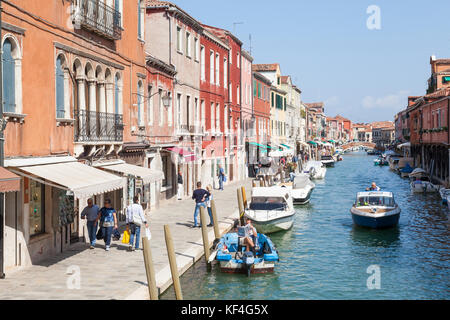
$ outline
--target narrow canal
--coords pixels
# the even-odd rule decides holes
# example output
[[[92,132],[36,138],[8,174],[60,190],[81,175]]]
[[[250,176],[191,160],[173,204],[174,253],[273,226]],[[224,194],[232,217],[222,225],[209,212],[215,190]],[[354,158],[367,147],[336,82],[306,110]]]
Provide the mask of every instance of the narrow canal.
[[[377,167],[373,165],[374,156],[368,156],[363,152],[344,154],[344,160],[336,164],[335,168],[328,168],[325,180],[317,181],[310,205],[297,207],[296,219],[293,228],[287,232],[272,234],[271,238],[279,250],[280,260],[273,274],[253,276],[222,274],[217,266],[208,274],[203,259],[182,276],[181,283],[184,299],[352,299],[450,299],[450,260],[450,237],[448,211],[442,204],[439,194],[412,194],[407,180],[390,171],[388,167]],[[392,191],[402,211],[398,227],[386,230],[370,230],[354,226],[349,212],[357,192],[368,186],[374,180],[382,189]],[[370,265],[379,265],[381,289],[369,289],[366,282],[372,273],[366,273]],[[173,289],[169,288],[161,299],[175,299]]]

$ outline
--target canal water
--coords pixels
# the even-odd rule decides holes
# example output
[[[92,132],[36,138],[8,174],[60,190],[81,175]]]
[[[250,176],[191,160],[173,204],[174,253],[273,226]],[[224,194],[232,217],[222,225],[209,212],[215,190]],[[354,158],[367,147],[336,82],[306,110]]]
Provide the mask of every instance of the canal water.
[[[328,168],[325,180],[315,180],[316,186],[309,205],[298,207],[293,228],[288,231],[270,235],[279,252],[280,260],[273,274],[247,276],[222,274],[216,264],[208,274],[203,258],[182,276],[181,285],[184,299],[318,299],[450,299],[450,238],[448,210],[441,202],[439,194],[412,194],[407,180],[390,171],[388,167],[373,166],[374,156],[368,156],[363,152],[344,154],[344,159],[333,168]],[[382,189],[392,191],[402,211],[398,227],[384,230],[365,229],[354,226],[349,211],[355,199],[356,193],[368,186],[374,180]],[[369,266],[379,270],[380,289],[368,289],[368,278],[374,275]],[[169,288],[160,299],[175,299],[173,289]]]

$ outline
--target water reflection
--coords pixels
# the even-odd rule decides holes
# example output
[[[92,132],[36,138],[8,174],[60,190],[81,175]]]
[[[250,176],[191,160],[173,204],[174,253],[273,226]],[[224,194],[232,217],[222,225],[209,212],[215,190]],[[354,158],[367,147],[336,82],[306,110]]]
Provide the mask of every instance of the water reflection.
[[[398,226],[392,228],[384,229],[372,229],[360,227],[354,225],[351,230],[350,234],[354,245],[362,246],[367,247],[382,247],[387,248],[393,246],[400,246],[400,227]]]

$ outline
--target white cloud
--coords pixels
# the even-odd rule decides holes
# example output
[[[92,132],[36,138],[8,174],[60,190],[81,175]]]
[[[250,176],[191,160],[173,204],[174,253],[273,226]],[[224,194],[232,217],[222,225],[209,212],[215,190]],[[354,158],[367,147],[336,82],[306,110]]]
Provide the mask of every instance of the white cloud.
[[[399,92],[380,97],[367,96],[362,99],[362,106],[367,109],[383,109],[400,110],[406,107],[407,103],[407,97],[410,92],[406,90],[401,90]]]

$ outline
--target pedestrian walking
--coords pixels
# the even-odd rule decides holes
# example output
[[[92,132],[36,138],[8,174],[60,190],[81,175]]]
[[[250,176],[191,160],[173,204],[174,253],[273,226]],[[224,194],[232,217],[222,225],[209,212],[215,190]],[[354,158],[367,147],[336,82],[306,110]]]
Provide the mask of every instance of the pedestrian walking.
[[[223,184],[225,180],[225,173],[223,168],[222,165],[219,164],[218,179],[219,177],[219,190],[224,190],[223,188]]]
[[[197,218],[199,213],[200,207],[202,207],[207,208],[206,201],[206,200],[210,195],[210,193],[206,190],[201,188],[201,182],[197,182],[197,188],[193,193],[192,199],[194,199],[196,204],[194,214],[194,224],[192,228],[200,227],[197,222]]]
[[[145,217],[143,208],[141,204],[139,204],[139,196],[134,196],[133,200],[133,204],[127,207],[126,221],[127,225],[127,230],[130,232],[129,251],[135,251],[135,249],[139,249],[139,245],[140,237],[141,226],[145,225],[146,228],[149,228]],[[134,240],[135,238],[135,248],[133,248]]]
[[[105,251],[109,251],[110,247],[112,234],[114,229],[118,229],[118,225],[116,213],[115,209],[111,205],[111,200],[107,198],[104,202],[104,207],[101,208],[97,217],[96,222],[100,221],[100,228],[102,228],[102,232],[103,238],[105,242]]]
[[[178,200],[182,200],[183,195],[184,191],[183,180],[181,169],[179,169],[177,177],[177,182],[178,186],[177,193],[177,198]]]
[[[210,224],[207,226],[210,227],[214,225],[214,223],[212,213],[211,202],[213,199],[212,189],[213,189],[211,185],[208,185],[206,188],[206,189],[210,194],[210,195],[206,200],[207,204],[207,208],[210,220]]]
[[[97,218],[100,210],[98,206],[94,204],[93,205],[93,201],[91,198],[87,200],[87,205],[83,210],[81,214],[81,219],[87,219],[87,226],[90,243],[90,249],[94,249],[95,247],[96,240],[97,226]]]

